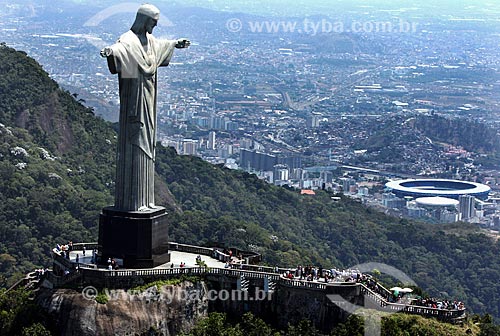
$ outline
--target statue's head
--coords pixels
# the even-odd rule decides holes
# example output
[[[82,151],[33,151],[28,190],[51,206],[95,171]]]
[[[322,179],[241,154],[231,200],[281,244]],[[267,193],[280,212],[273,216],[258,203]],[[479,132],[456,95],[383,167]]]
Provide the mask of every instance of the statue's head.
[[[149,4],[144,4],[139,7],[134,24],[132,26],[131,30],[137,33],[145,31],[150,34],[151,34],[154,27],[156,26],[159,19],[160,11],[156,6]]]

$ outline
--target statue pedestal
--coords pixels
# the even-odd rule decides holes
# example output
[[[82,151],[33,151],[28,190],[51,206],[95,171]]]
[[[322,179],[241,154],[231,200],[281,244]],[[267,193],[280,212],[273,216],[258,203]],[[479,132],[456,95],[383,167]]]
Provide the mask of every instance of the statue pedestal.
[[[124,268],[152,268],[170,261],[170,256],[168,253],[168,226],[166,209],[162,207],[153,210],[132,212],[122,211],[117,210],[112,207],[107,207],[102,210],[99,223],[98,258],[100,264],[107,265],[108,258],[122,259]]]

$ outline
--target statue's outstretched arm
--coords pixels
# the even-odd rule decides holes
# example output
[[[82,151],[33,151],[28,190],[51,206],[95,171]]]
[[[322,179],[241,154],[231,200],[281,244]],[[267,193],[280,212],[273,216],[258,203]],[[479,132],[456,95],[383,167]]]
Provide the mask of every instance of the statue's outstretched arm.
[[[113,56],[112,49],[108,47],[104,48],[100,51],[101,58],[102,57],[106,57],[107,59],[108,67],[109,71],[113,74],[117,74],[118,73],[115,61],[115,57]]]
[[[189,47],[191,43],[189,39],[185,38],[180,38],[182,39],[178,39],[176,44],[175,47],[180,49],[184,48],[188,48]]]

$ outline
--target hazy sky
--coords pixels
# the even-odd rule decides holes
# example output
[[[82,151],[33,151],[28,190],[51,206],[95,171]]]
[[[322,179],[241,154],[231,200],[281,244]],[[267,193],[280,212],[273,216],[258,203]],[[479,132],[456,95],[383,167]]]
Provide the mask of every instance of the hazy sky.
[[[457,13],[474,15],[492,11],[500,12],[500,1],[496,0],[387,0],[302,0],[294,1],[272,0],[260,1],[262,0],[235,0],[231,1],[223,0],[176,0],[175,3],[185,5],[205,7],[219,10],[238,11],[262,14],[266,13],[290,15],[308,15],[321,14],[334,15],[336,12],[358,10],[364,8],[374,10],[393,10],[404,9],[422,12],[418,14],[432,13],[436,15],[436,11],[444,13],[453,14]]]
[[[500,0],[294,0],[211,0],[127,0],[123,1],[113,0],[104,1],[100,0],[56,0],[58,4],[69,3],[88,4],[100,8],[115,5],[119,3],[134,3],[139,4],[147,2],[157,5],[162,8],[168,8],[168,6],[190,6],[207,8],[219,11],[238,12],[281,17],[286,16],[304,16],[315,15],[340,16],[355,13],[375,14],[385,12],[396,16],[429,17],[445,17],[471,18],[478,19],[485,18],[500,22]],[[0,0],[0,4],[19,3],[25,5],[43,5],[52,7],[55,0]]]
[[[141,3],[148,2],[154,4],[175,4],[209,8],[218,10],[222,10],[257,13],[262,14],[270,11],[273,12],[293,13],[297,15],[325,14],[325,11],[331,12],[358,9],[361,8],[371,8],[377,10],[392,10],[404,8],[417,8],[423,11],[433,8],[444,12],[467,11],[467,10],[480,12],[484,10],[488,11],[493,10],[500,11],[500,0],[291,0],[186,0],[127,0],[123,1],[109,0],[105,2],[98,0],[65,0],[77,3],[89,3],[98,4],[102,6],[126,2],[133,2]],[[49,3],[51,1],[44,0],[0,0],[0,3]]]

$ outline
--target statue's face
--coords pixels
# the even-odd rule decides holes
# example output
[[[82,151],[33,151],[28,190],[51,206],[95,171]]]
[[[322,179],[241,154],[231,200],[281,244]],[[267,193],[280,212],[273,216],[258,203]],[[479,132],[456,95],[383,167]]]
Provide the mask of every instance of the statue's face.
[[[148,19],[145,26],[145,30],[150,34],[152,34],[153,28],[157,26],[158,20],[153,18],[148,18]]]

